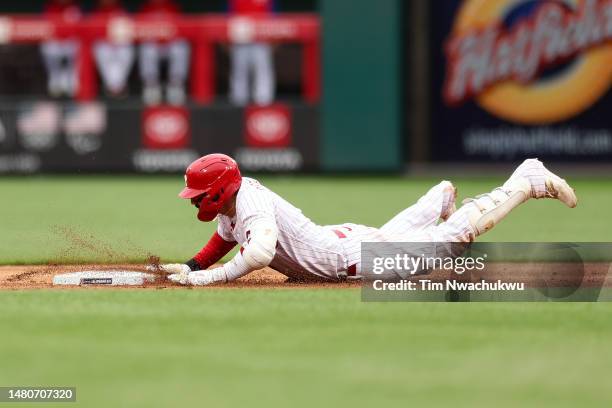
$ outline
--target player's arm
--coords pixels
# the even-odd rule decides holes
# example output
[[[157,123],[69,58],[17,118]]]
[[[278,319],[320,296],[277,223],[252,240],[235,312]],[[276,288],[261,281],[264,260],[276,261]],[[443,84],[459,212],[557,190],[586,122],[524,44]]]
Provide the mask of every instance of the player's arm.
[[[217,262],[234,248],[238,244],[234,241],[227,241],[216,231],[211,237],[206,245],[191,259],[185,263],[189,267],[191,271],[201,270],[206,269]]]
[[[166,264],[157,266],[150,266],[151,270],[161,269],[170,274],[181,274],[185,275],[193,271],[206,269],[217,262],[234,248],[238,244],[234,240],[231,231],[231,222],[226,217],[219,220],[217,231],[211,237],[205,246],[191,259],[185,263],[173,264]]]
[[[230,261],[218,268],[196,271],[180,276],[170,276],[169,279],[196,285],[204,285],[216,282],[226,282],[234,280],[251,272],[268,266],[275,256],[278,237],[278,229],[272,195],[266,189],[254,187],[240,193],[236,202],[237,224],[242,225],[246,233],[246,240],[240,252]],[[219,231],[222,238],[228,227],[219,222]]]
[[[189,273],[186,278],[186,283],[197,285],[205,285],[218,282],[227,282],[232,281],[251,272],[268,266],[274,257],[276,251],[276,247],[278,236],[278,228],[273,218],[265,217],[254,220],[247,228],[249,238],[239,253],[231,260],[220,267],[209,270],[201,270]]]

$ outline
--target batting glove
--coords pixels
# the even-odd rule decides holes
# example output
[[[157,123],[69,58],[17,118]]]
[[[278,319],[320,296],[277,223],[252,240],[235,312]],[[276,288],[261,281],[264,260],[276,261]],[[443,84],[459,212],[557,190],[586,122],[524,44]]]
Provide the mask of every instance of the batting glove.
[[[191,285],[202,286],[220,282],[227,282],[227,278],[225,270],[222,268],[215,268],[210,270],[201,270],[188,273],[182,273],[169,275],[168,278],[170,281],[184,285]]]
[[[192,272],[188,274],[188,280],[189,284],[194,285],[202,286],[211,284],[215,282],[213,271],[215,270],[201,270],[199,271]]]
[[[210,271],[198,271],[196,272],[192,272],[187,274],[183,273],[172,274],[167,277],[169,281],[183,285],[197,285],[199,286],[208,285],[215,282],[213,275],[208,272]]]
[[[176,274],[173,274],[166,276],[169,281],[183,285],[187,285],[191,284],[189,280],[189,274],[185,273],[180,273]]]

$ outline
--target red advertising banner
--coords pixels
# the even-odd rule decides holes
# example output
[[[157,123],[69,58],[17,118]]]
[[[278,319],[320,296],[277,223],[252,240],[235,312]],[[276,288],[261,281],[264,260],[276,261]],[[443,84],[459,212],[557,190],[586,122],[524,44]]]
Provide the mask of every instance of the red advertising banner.
[[[151,149],[178,149],[186,147],[190,142],[191,135],[189,115],[189,111],[185,107],[167,106],[156,106],[143,109],[142,117],[142,143],[144,147]]]
[[[275,148],[282,148],[291,145],[292,128],[291,113],[287,105],[277,103],[272,105],[264,106],[250,106],[245,109],[244,119],[245,139],[245,144],[250,147]]]

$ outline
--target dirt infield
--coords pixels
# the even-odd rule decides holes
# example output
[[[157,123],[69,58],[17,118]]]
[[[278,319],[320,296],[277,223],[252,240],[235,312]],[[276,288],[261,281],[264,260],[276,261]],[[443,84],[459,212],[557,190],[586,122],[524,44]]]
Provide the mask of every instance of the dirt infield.
[[[612,287],[612,271],[609,263],[586,263],[578,265],[571,263],[497,263],[488,265],[487,269],[478,273],[459,275],[446,271],[435,270],[431,274],[411,276],[410,280],[429,278],[434,282],[450,279],[461,281],[477,281],[484,278],[488,281],[500,280],[506,282],[524,282],[527,287]],[[40,289],[45,288],[64,288],[85,289],[91,286],[53,286],[52,281],[54,276],[63,273],[91,270],[121,270],[147,272],[144,264],[111,264],[107,265],[89,264],[87,265],[46,265],[0,266],[0,290]],[[268,267],[251,273],[231,283],[212,285],[216,287],[235,288],[343,288],[360,287],[360,281],[331,282],[327,281],[294,281]],[[160,289],[185,287],[166,280],[165,276],[159,275],[154,282],[136,286],[126,286],[121,288],[143,288]],[[96,287],[109,287],[115,288],[119,286],[96,285]]]
[[[146,272],[145,265],[124,264],[114,265],[103,265],[89,264],[87,265],[34,265],[12,266],[0,266],[0,290],[42,289],[46,288],[63,289],[69,288],[76,289],[86,289],[91,286],[53,286],[52,281],[54,276],[58,274],[89,270],[122,270]],[[211,286],[233,288],[289,288],[302,287],[311,288],[340,287],[344,288],[360,286],[358,282],[299,282],[290,280],[285,276],[269,268],[251,273],[231,283]],[[184,288],[184,286],[167,281],[164,277],[160,277],[154,282],[136,286],[121,286],[95,285],[95,287],[120,288],[124,289],[145,288],[157,289],[172,288]]]

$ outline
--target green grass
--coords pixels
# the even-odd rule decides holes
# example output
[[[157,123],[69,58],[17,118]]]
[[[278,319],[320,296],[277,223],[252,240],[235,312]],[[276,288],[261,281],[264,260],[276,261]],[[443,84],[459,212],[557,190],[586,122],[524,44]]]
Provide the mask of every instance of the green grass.
[[[215,225],[200,223],[195,217],[195,209],[175,196],[182,187],[182,177],[111,177],[85,176],[78,177],[1,178],[0,225],[0,264],[63,262],[100,262],[143,261],[149,253],[159,255],[166,260],[182,261],[190,258],[206,242]],[[375,226],[381,225],[395,214],[413,203],[439,180],[395,178],[364,178],[279,177],[262,179],[264,183],[300,208],[315,221],[324,224],[352,222]],[[482,239],[489,241],[609,241],[611,225],[607,206],[612,200],[612,180],[575,180],[574,184],[579,194],[580,205],[572,211],[553,200],[532,201],[519,208],[506,220]],[[455,180],[462,198],[489,191],[502,181],[501,180]]]
[[[65,406],[102,407],[157,407],[386,406],[536,406],[541,407],[610,406],[609,375],[612,364],[612,310],[609,304],[529,303],[361,303],[358,290],[270,289],[169,290],[0,291],[0,385],[48,385],[77,387],[78,403]],[[175,196],[182,186],[181,177],[83,177],[0,178],[0,264],[46,262],[141,261],[151,252],[171,261],[190,257],[212,233],[212,226],[197,222],[193,209]],[[377,226],[419,198],[436,180],[393,178],[281,178],[265,178],[264,183],[297,205],[320,224],[350,221]],[[491,241],[609,241],[612,180],[576,180],[574,184],[581,200],[578,208],[572,211],[551,200],[533,201],[520,208],[484,238]],[[501,181],[492,180],[455,180],[463,197],[488,191]]]
[[[357,290],[224,290],[94,291],[0,292],[2,326],[0,383],[4,385],[65,385],[78,387],[78,406],[96,407],[123,406],[135,407],[188,406],[224,407],[253,406],[491,406],[510,407],[531,405],[564,407],[587,406],[610,406],[609,373],[612,366],[610,308],[603,304],[472,304],[360,303]]]

